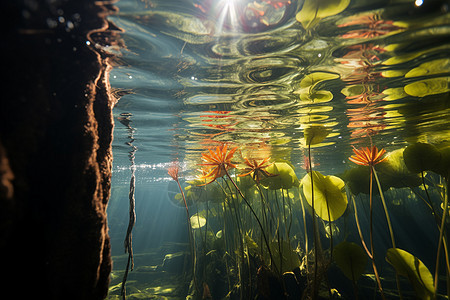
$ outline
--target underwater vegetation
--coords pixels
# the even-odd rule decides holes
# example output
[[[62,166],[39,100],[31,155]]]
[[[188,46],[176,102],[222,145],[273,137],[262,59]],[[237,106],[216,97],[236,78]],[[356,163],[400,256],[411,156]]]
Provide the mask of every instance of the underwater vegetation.
[[[272,161],[270,157],[261,157],[253,150],[250,157],[244,157],[239,146],[230,147],[224,143],[201,154],[197,178],[187,182],[186,186],[179,185],[180,195],[188,210],[188,205],[196,208],[197,212],[188,217],[188,226],[193,264],[188,294],[194,299],[282,299],[365,298],[371,293],[378,299],[444,299],[450,291],[450,268],[448,248],[449,213],[448,194],[450,170],[450,146],[415,143],[389,153],[372,145],[353,150],[354,154],[347,158],[356,165],[341,174],[326,175],[314,170],[311,163],[300,181],[290,161]],[[406,207],[412,202],[411,195],[424,203],[435,222],[438,234],[434,237],[437,247],[433,247],[435,265],[427,265],[396,240],[395,227],[390,218],[390,209],[395,206],[391,197],[386,198],[383,194],[397,191],[401,189],[410,191],[394,194],[406,198],[399,200]],[[323,141],[327,135],[323,128],[317,127],[304,132],[311,159],[311,145]],[[375,208],[381,202],[385,220],[374,217]],[[369,226],[361,226],[361,216],[369,215]],[[168,172],[179,184],[178,175],[172,167]],[[385,243],[374,235],[388,237],[389,242]],[[375,222],[383,222],[388,226],[375,226]],[[376,232],[385,227],[388,232]],[[369,206],[359,204],[368,200]],[[383,267],[383,260],[391,267]],[[343,278],[336,277],[336,273],[343,274]]]

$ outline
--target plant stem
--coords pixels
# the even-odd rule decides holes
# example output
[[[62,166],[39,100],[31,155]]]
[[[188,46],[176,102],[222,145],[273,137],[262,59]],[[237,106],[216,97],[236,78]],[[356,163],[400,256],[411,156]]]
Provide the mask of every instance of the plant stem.
[[[438,275],[440,256],[440,252],[443,241],[445,228],[445,220],[447,216],[448,212],[448,198],[449,180],[450,174],[449,174],[446,179],[446,185],[447,191],[444,198],[443,217],[442,215],[440,230],[438,245],[436,259],[435,273],[434,284],[435,295],[436,297],[438,286]]]
[[[370,259],[372,260],[373,257],[368,248],[364,240],[360,226],[357,210],[356,203],[352,194],[351,196],[352,200],[355,211],[355,218],[358,231],[363,247]]]
[[[393,248],[396,248],[396,246],[393,231],[389,215],[386,204],[385,200],[381,187],[377,174],[374,167],[372,165],[371,167],[373,170],[373,174],[376,180],[380,195],[382,203],[387,221],[388,226],[390,234],[392,245]]]
[[[370,238],[370,248],[372,264],[374,272],[380,292],[383,299],[384,300],[385,300],[384,292],[383,291],[380,278],[377,269],[375,261],[374,253],[373,234],[373,173],[374,169],[371,165],[370,170],[370,193],[369,208],[369,212],[370,216],[369,216]]]
[[[313,230],[314,252],[314,270],[313,293],[313,299],[317,298],[318,291],[317,286],[317,282],[318,256],[318,238],[316,221],[315,206],[314,195],[313,174],[311,158],[311,145],[309,142],[308,147],[308,159],[310,175],[311,183],[311,197],[313,226]]]
[[[225,172],[227,176],[230,180],[246,204],[249,208],[251,212],[254,216],[262,232],[264,240],[268,249],[269,255],[272,262],[273,262],[273,256],[270,247],[270,245],[265,234],[263,227],[257,215],[241,191],[236,184],[232,179],[227,170],[224,167]],[[274,266],[278,274],[278,271],[275,263]]]
[[[305,209],[303,201],[304,201],[301,193],[299,189],[299,195],[301,199],[300,200],[302,212],[302,216],[304,225],[305,243],[305,250],[306,262],[308,261],[308,255],[309,251],[308,246],[308,236],[307,231],[306,216]],[[306,268],[308,272],[308,263],[306,263],[306,267]],[[300,187],[299,188],[300,190]]]
[[[384,210],[387,221],[388,226],[391,239],[392,245],[393,248],[397,248],[396,247],[392,226],[387,208],[386,202],[381,187],[377,174],[376,170],[375,170],[374,166],[371,166],[372,170],[373,168],[373,173],[376,180],[380,195],[380,196]],[[398,289],[400,299],[402,300],[403,298],[400,286],[400,281],[397,272],[396,273],[396,279],[397,291]]]
[[[186,211],[188,226],[188,233],[189,237],[190,249],[192,259],[193,277],[194,286],[197,294],[199,294],[200,293],[197,285],[196,278],[196,256],[195,245],[193,241],[193,236],[192,229],[189,212],[185,196],[179,180],[176,180],[177,183],[184,202]]]

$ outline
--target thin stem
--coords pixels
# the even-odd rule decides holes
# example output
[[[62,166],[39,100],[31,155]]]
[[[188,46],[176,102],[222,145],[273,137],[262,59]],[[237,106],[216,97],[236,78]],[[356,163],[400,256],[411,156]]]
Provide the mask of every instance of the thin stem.
[[[313,229],[314,253],[314,270],[313,293],[313,299],[317,298],[318,289],[317,291],[317,283],[318,255],[318,243],[317,228],[316,221],[315,206],[314,195],[313,174],[311,158],[311,145],[309,142],[308,147],[308,159],[310,175],[311,183],[311,200],[313,225]]]
[[[380,195],[382,203],[387,221],[388,226],[390,234],[392,245],[393,248],[397,248],[396,247],[392,226],[387,208],[385,200],[381,187],[377,174],[374,167],[372,166],[371,165],[371,169],[373,169],[373,174],[376,180]]]
[[[369,207],[370,215],[369,219],[370,235],[370,248],[372,264],[377,283],[383,300],[385,300],[385,298],[379,275],[377,269],[375,261],[374,253],[373,232],[373,172],[374,168],[372,166],[370,169],[370,194]]]
[[[374,166],[371,166],[372,170],[373,168],[373,173],[376,180],[380,195],[380,196],[384,210],[387,221],[388,226],[391,239],[392,245],[393,248],[397,248],[396,247],[393,230],[388,211],[386,203],[377,174],[376,170],[375,170]],[[396,272],[396,279],[397,291],[398,289],[400,299],[402,300],[403,298],[400,286],[400,282],[398,274]]]
[[[308,245],[308,236],[307,231],[306,216],[305,209],[303,201],[303,198],[301,193],[299,189],[300,200],[302,212],[302,217],[304,225],[305,243],[305,251],[306,261],[308,261],[307,256],[308,258],[308,250],[309,252]],[[306,266],[308,272],[308,265],[306,262]],[[300,187],[299,188],[300,190]]]
[[[440,252],[443,241],[444,234],[445,228],[445,220],[447,216],[448,212],[448,198],[449,178],[450,176],[447,176],[446,183],[447,191],[444,198],[443,209],[443,214],[441,222],[439,238],[437,252],[436,258],[436,262],[434,284],[435,295],[437,294],[438,284],[438,274],[440,258]]]
[[[355,200],[353,195],[351,195],[352,200],[355,211],[355,218],[358,231],[363,247],[367,254],[372,261],[373,257],[368,248],[364,240],[360,226]]]
[[[176,180],[177,183],[184,202],[186,211],[188,226],[188,233],[189,237],[190,249],[192,260],[193,276],[194,286],[197,293],[199,295],[199,291],[196,280],[196,257],[197,257],[195,249],[195,244],[193,238],[193,234],[190,216],[186,200],[185,195],[182,188],[180,183],[179,180]]]
[[[249,208],[251,212],[254,216],[262,232],[264,240],[268,249],[269,255],[272,262],[273,260],[273,256],[270,247],[269,243],[266,236],[262,225],[257,215],[241,191],[236,184],[232,179],[227,170],[224,167],[225,172],[227,176],[230,180],[246,204]],[[277,269],[275,263],[274,265],[275,269]],[[278,274],[278,270],[276,270],[277,272]]]
[[[428,202],[427,202],[429,205],[432,211],[433,215],[436,215],[432,202],[425,183],[424,171],[422,171],[421,174],[422,184],[424,188],[425,192],[427,196]]]

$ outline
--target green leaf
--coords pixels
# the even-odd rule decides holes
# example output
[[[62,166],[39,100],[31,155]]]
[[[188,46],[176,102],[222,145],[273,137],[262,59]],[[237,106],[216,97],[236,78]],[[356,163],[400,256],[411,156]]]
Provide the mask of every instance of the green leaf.
[[[347,198],[345,192],[342,191],[345,185],[344,181],[338,177],[329,175],[325,176],[316,171],[312,171],[313,177],[313,191],[311,187],[311,172],[305,175],[301,182],[303,186],[303,192],[310,206],[312,206],[312,193],[314,191],[314,208],[317,215],[322,219],[326,221],[334,221],[343,215],[347,207]]]
[[[281,240],[278,242],[270,242],[270,247],[273,259],[272,263],[276,265],[279,270],[280,266],[280,261],[282,265],[281,273],[283,273],[292,271],[301,265],[300,255],[295,251],[287,240]],[[269,260],[269,258],[266,259]],[[280,252],[281,249],[281,254]]]
[[[268,177],[261,180],[261,184],[265,187],[272,190],[281,189],[281,188],[285,189],[289,189],[294,186],[298,186],[299,182],[294,170],[288,163],[284,162],[276,162],[271,165],[264,170],[272,174],[277,176]]]
[[[433,277],[428,269],[421,260],[404,250],[396,248],[390,248],[387,252],[386,258],[387,262],[391,264],[399,275],[407,277],[412,285],[419,299],[425,300],[429,299],[433,299],[434,291]]]
[[[195,214],[190,217],[190,221],[192,229],[198,229],[204,226],[205,226],[206,222],[206,218],[203,217],[198,215],[199,214]]]
[[[405,93],[403,86],[398,88],[390,88],[386,89],[383,91],[383,95],[387,95],[383,98],[383,100],[388,101],[401,99],[409,95]]]
[[[335,15],[341,12],[346,9],[350,2],[350,0],[305,0],[305,1],[301,10],[296,16],[296,20],[302,24],[305,29],[311,28],[318,23],[321,19],[326,17]]]
[[[354,243],[344,241],[339,244],[334,248],[333,255],[335,261],[338,267],[339,267],[346,277],[355,282],[357,281],[359,277],[364,273],[365,267],[367,263],[367,256],[365,252],[361,247]]]
[[[423,63],[419,66],[410,70],[409,72],[405,74],[406,78],[422,76],[426,76],[436,74],[447,73],[450,68],[450,59],[446,58],[441,58],[443,59],[438,59],[431,61]]]
[[[316,124],[318,125],[313,125],[305,128],[304,133],[304,138],[306,146],[320,143],[327,137],[331,130],[328,128],[322,125]]]
[[[339,75],[333,73],[321,72],[315,72],[305,76],[300,83],[300,89],[294,93],[300,94],[300,100],[317,103],[322,103],[330,101],[333,99],[333,95],[330,91],[320,90],[316,90],[316,87],[320,82],[328,80],[338,79]]]
[[[405,187],[413,187],[421,185],[422,181],[420,176],[416,173],[411,172],[407,167],[404,161],[403,153],[405,148],[401,148],[391,152],[387,154],[387,159],[379,164],[376,168],[379,176],[383,178],[383,186],[386,185],[390,187],[400,188]]]
[[[430,95],[439,94],[444,93],[450,91],[449,85],[450,77],[441,77],[437,78],[422,80],[409,84],[404,87],[405,92],[409,95],[417,97],[422,97]]]
[[[430,144],[424,143],[417,143],[407,147],[403,153],[404,161],[407,167],[411,172],[418,173],[436,168],[436,167],[441,159],[441,154],[438,149],[434,146]]]

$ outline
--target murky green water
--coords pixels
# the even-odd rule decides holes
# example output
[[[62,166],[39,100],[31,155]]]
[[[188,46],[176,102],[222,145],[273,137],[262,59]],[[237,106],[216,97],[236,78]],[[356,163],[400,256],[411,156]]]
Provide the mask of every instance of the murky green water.
[[[311,1],[267,0],[141,1],[121,0],[115,4],[120,11],[109,19],[117,27],[124,46],[104,48],[117,56],[110,77],[112,87],[120,98],[115,108],[114,161],[112,195],[108,210],[113,252],[115,262],[110,297],[118,297],[127,258],[123,246],[128,224],[129,184],[133,169],[135,177],[136,222],[133,232],[135,269],[128,274],[127,291],[129,297],[184,299],[187,295],[208,300],[205,284],[209,287],[212,299],[265,299],[276,299],[277,284],[262,284],[273,279],[292,298],[330,297],[329,289],[336,289],[343,299],[353,299],[356,293],[348,274],[348,257],[359,257],[343,242],[352,242],[362,254],[362,268],[355,288],[360,299],[383,298],[378,286],[382,286],[386,299],[407,299],[434,297],[436,277],[438,281],[437,299],[444,299],[449,290],[446,279],[446,234],[440,234],[440,228],[449,228],[449,223],[443,219],[448,180],[450,136],[450,17],[448,1]],[[387,150],[385,162],[374,163],[383,193],[384,205],[374,176],[370,198],[371,166],[359,166],[348,159],[353,153],[351,148],[372,147]],[[224,145],[237,151],[228,162],[238,168],[201,155]],[[191,231],[188,226],[184,203],[176,182],[166,173],[175,161],[179,169],[179,178],[189,209]],[[283,273],[298,270],[296,288],[281,280]],[[409,264],[398,266],[399,257],[407,260],[416,257],[426,268],[415,269]],[[202,169],[212,174],[205,181],[217,180],[199,188],[202,181],[194,182]],[[268,161],[246,177],[244,158],[253,166],[270,157]],[[355,203],[364,242],[368,249],[364,251],[355,216]],[[370,257],[373,252],[380,280],[378,285]],[[316,214],[312,214],[311,189],[314,195]],[[312,187],[307,170],[315,170]],[[391,237],[386,215],[390,219],[394,242]],[[440,262],[436,264],[437,251],[440,244]],[[369,243],[371,227],[374,243]],[[410,147],[405,159],[403,149]],[[192,269],[192,252],[196,266]],[[371,223],[371,197],[373,202]]]

